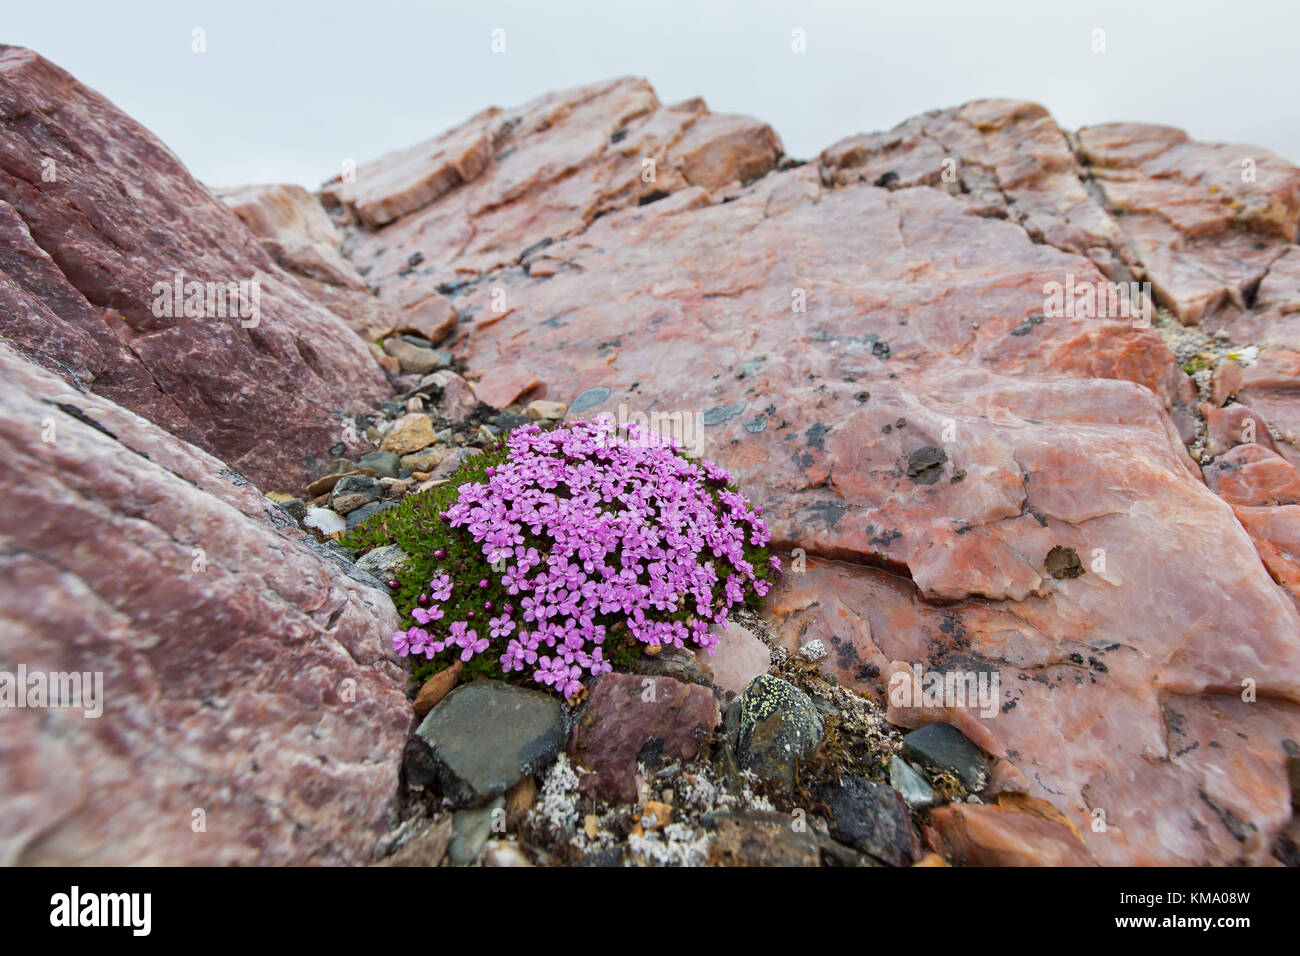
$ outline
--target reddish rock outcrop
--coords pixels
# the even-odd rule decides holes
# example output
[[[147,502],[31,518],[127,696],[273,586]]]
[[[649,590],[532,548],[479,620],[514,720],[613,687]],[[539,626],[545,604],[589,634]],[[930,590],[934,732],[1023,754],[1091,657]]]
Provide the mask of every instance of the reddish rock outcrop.
[[[821,665],[851,687],[883,696],[882,674],[893,661],[999,677],[998,707],[979,724],[1033,798],[1049,800],[1084,840],[1057,823],[1010,811],[972,811],[966,834],[1011,830],[1017,862],[1269,863],[1276,835],[1290,822],[1283,742],[1300,734],[1300,621],[1282,564],[1293,547],[1277,513],[1248,519],[1209,490],[1184,444],[1198,436],[1200,397],[1151,323],[1145,295],[1127,281],[1149,281],[1156,304],[1246,346],[1259,328],[1280,341],[1245,368],[1237,393],[1294,451],[1300,423],[1288,335],[1300,287],[1290,280],[1300,172],[1265,151],[1198,144],[1165,127],[1109,126],[1067,134],[1036,104],[993,99],[924,115],[888,131],[831,145],[813,165],[777,161],[779,150],[752,121],[713,121],[698,101],[663,109],[642,81],[624,80],[551,95],[517,110],[482,114],[448,137],[461,144],[471,126],[494,154],[453,176],[439,172],[448,159],[380,161],[350,190],[331,184],[322,197],[352,224],[344,249],[386,301],[413,302],[442,290],[461,313],[456,349],[472,370],[524,367],[542,383],[531,395],[569,404],[570,415],[678,413],[684,440],[734,472],[799,562],[770,600],[767,614],[791,651],[817,638],[831,651]],[[1053,285],[1106,289],[1107,280],[1127,283],[1105,308],[1065,315],[1048,308]],[[1256,180],[1242,180],[1237,156],[1255,158]]]
[[[259,483],[293,485],[324,459],[325,451],[357,431],[346,420],[370,410],[386,391],[383,375],[364,345],[333,312],[319,304],[275,262],[238,218],[192,177],[157,139],[99,95],[31,51],[0,45],[0,307],[4,335],[45,366],[203,448]],[[181,301],[163,302],[179,275],[183,283],[202,283],[196,299],[185,289]],[[229,285],[246,284],[237,308]]]
[[[16,706],[11,698],[0,709],[0,864],[330,864],[367,862],[394,806],[400,754],[412,721],[401,668],[387,656],[385,641],[398,619],[385,590],[349,577],[346,566],[297,530],[278,509],[226,465],[102,397],[82,392],[0,344],[0,471],[6,515],[0,559],[0,659],[8,676],[74,672],[101,676],[100,716],[84,716],[87,708]]]

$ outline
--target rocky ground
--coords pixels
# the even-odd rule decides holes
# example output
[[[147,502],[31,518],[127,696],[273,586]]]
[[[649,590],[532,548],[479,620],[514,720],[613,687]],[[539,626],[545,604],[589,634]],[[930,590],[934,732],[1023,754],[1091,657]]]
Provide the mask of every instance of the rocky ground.
[[[26,709],[0,713],[0,858],[6,862],[642,864],[1272,864],[1297,861],[1293,800],[1300,746],[1300,407],[1294,396],[1300,341],[1300,171],[1263,148],[1197,143],[1169,127],[1123,123],[1065,132],[1036,104],[985,99],[838,142],[807,162],[785,156],[777,134],[757,119],[712,114],[699,99],[665,107],[642,79],[608,81],[477,114],[459,127],[310,192],[291,186],[205,189],[151,134],[57,67],[26,50],[0,46],[0,309],[4,323],[0,469],[9,506],[0,546],[0,667],[105,672],[105,717]],[[764,510],[789,571],[758,616],[736,621],[715,658],[667,651],[597,681],[578,704],[490,681],[410,687],[385,641],[398,622],[385,582],[398,553],[342,549],[340,532],[451,475],[459,463],[515,424],[601,414],[674,415]],[[260,320],[158,315],[151,289],[179,274],[206,282],[261,278]],[[999,678],[996,710],[891,704],[887,686],[910,667]],[[1150,319],[1113,307],[1053,312],[1051,287],[1127,290],[1148,282]]]

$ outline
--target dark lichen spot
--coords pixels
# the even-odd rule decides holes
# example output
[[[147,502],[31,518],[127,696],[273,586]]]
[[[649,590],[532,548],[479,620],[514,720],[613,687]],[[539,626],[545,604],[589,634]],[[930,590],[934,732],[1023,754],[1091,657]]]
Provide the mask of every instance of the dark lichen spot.
[[[809,505],[806,510],[814,517],[819,519],[828,526],[834,526],[847,510],[844,506],[838,505],[832,502],[824,501]]]
[[[925,446],[911,453],[908,460],[907,475],[914,483],[929,485],[938,482],[942,474],[943,465],[949,460],[945,450],[936,446]]]

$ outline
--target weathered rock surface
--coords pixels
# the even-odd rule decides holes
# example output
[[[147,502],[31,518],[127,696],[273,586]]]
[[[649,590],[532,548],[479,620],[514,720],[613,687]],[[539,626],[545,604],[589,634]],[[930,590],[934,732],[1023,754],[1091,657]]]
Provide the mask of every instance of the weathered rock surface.
[[[1300,735],[1300,619],[1293,598],[1300,541],[1286,504],[1234,505],[1212,493],[1184,444],[1198,435],[1201,395],[1133,300],[1110,297],[1100,314],[1046,315],[1050,283],[1107,290],[1106,282],[1150,281],[1152,299],[1179,319],[1259,350],[1234,392],[1277,436],[1281,459],[1299,460],[1300,260],[1294,253],[1300,172],[1260,148],[1201,145],[1166,127],[1119,124],[1065,133],[1039,105],[993,99],[920,116],[893,130],[834,143],[812,164],[787,163],[754,122],[711,120],[698,102],[662,108],[643,81],[623,80],[550,95],[514,111],[487,111],[432,145],[358,171],[357,184],[330,184],[322,197],[349,227],[344,249],[384,300],[401,305],[443,293],[461,315],[454,351],[484,382],[495,368],[525,368],[539,383],[527,397],[568,404],[570,414],[688,412],[707,456],[727,466],[772,522],[778,545],[808,558],[769,600],[768,614],[790,652],[818,639],[830,651],[819,666],[850,686],[885,697],[881,675],[892,661],[999,677],[997,715],[976,719],[1034,796],[1050,800],[1078,826],[1089,851],[1104,863],[1268,863],[1275,835],[1290,821],[1281,741]],[[655,160],[656,182],[642,180],[643,160]],[[1098,810],[1111,822],[1103,833],[1089,826]],[[1074,554],[1068,569],[1048,557]]]
[[[777,813],[748,812],[744,813],[720,813],[704,821],[713,832],[709,847],[708,863],[713,866],[736,867],[814,867],[820,864],[820,851],[815,836],[806,829],[797,830],[791,826],[791,818]]]
[[[586,710],[575,725],[569,744],[569,758],[585,772],[579,775],[583,792],[612,802],[631,803],[636,801],[638,761],[653,767],[664,759],[695,759],[719,720],[718,704],[707,688],[666,677],[646,677],[628,674],[610,673],[599,678]]]
[[[325,450],[346,439],[345,421],[372,408],[386,388],[383,375],[363,344],[333,312],[317,303],[271,257],[238,218],[195,179],[156,138],[93,91],[29,50],[6,46],[0,48],[0,304],[5,336],[46,367],[222,458],[232,468],[267,486],[296,484]],[[188,282],[219,284],[224,298],[231,283],[247,283],[243,313],[204,291],[198,315],[164,315],[156,283],[170,289],[179,273]]]
[[[101,396],[82,392],[0,343],[0,477],[5,489],[5,518],[0,556],[0,658],[9,672],[102,674],[102,717],[85,717],[81,708],[0,707],[0,863],[25,865],[333,864],[367,862],[393,808],[401,749],[412,722],[401,670],[384,641],[399,620],[387,593],[354,580],[273,504],[223,463]]]

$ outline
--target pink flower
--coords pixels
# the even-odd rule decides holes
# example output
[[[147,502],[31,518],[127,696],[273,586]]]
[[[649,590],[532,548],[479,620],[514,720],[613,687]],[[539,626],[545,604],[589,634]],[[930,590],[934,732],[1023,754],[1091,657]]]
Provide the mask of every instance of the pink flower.
[[[452,592],[452,584],[449,575],[444,573],[437,576],[430,581],[430,594],[433,600],[440,601],[444,601],[448,599]]]
[[[436,607],[428,608],[414,607],[411,612],[412,617],[420,624],[428,624],[444,617],[443,609]]]
[[[479,562],[467,565],[458,552],[456,570],[462,589],[476,582],[485,593],[470,607],[416,607],[409,612],[417,625],[445,625],[447,613],[463,618],[447,626],[445,638],[436,639],[414,627],[393,644],[412,653],[457,649],[464,661],[504,643],[500,664],[507,673],[531,669],[533,680],[569,697],[582,687],[582,678],[611,670],[601,647],[607,628],[622,621],[642,644],[709,647],[717,641],[710,628],[725,626],[729,610],[772,586],[757,575],[781,570],[779,560],[764,551],[771,534],[757,509],[736,489],[732,476],[714,463],[688,460],[674,443],[639,425],[621,426],[609,419],[595,422],[573,421],[545,430],[533,423],[514,429],[506,439],[506,460],[484,471],[480,480],[462,482],[442,514],[442,531],[454,533]],[[441,569],[428,584],[429,605],[449,601],[454,590],[450,574]],[[488,616],[483,638],[469,624],[474,612]],[[451,547],[434,552],[435,561],[444,558]]]

